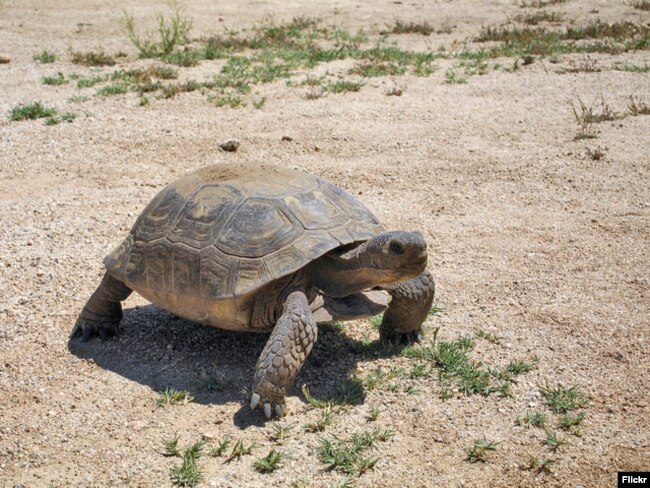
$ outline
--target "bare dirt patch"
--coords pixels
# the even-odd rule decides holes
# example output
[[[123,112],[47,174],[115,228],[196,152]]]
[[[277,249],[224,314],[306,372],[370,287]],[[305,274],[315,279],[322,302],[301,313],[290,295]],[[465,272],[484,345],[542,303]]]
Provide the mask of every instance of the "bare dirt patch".
[[[617,472],[650,469],[648,322],[650,261],[649,12],[630,2],[565,1],[561,2],[395,2],[283,3],[186,1],[182,15],[193,20],[191,31],[172,51],[141,60],[124,27],[124,9],[141,32],[156,28],[156,13],[169,11],[156,2],[0,2],[0,298],[0,486],[170,486],[189,475],[192,458],[206,486],[340,486],[345,477],[356,486],[613,486]],[[405,354],[380,348],[372,321],[358,321],[340,330],[326,326],[292,390],[289,415],[274,427],[246,405],[253,369],[266,337],[214,330],[172,316],[134,294],[128,299],[121,334],[108,342],[67,343],[78,312],[102,277],[102,258],[123,239],[140,211],[161,187],[185,173],[218,162],[273,164],[312,172],[348,189],[371,208],[388,229],[420,229],[428,241],[440,312],[429,317],[427,343]],[[444,343],[466,355],[469,379],[438,348]],[[75,53],[106,55],[115,65],[75,64]],[[333,464],[323,443],[357,450]],[[162,390],[179,389],[179,404],[159,406]],[[241,142],[237,152],[221,151],[219,144],[234,137]],[[327,410],[313,404],[329,395],[339,400]]]

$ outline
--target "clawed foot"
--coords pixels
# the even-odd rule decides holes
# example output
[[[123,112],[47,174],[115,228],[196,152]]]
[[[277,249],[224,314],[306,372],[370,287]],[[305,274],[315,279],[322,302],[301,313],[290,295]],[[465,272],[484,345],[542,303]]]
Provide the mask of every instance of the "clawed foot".
[[[101,320],[90,320],[83,317],[79,317],[70,335],[70,339],[74,339],[81,338],[82,342],[87,342],[92,338],[98,336],[103,340],[107,340],[116,335],[118,328],[119,321]]]
[[[399,345],[411,345],[415,343],[420,343],[424,340],[421,334],[421,329],[417,329],[412,331],[406,332],[400,332],[394,331],[384,332],[382,331],[380,339],[382,343],[386,344]]]
[[[270,418],[274,415],[278,417],[284,416],[287,412],[285,400],[286,391],[267,382],[254,386],[250,405],[251,409],[255,409],[258,405],[262,405],[264,413],[266,418]]]

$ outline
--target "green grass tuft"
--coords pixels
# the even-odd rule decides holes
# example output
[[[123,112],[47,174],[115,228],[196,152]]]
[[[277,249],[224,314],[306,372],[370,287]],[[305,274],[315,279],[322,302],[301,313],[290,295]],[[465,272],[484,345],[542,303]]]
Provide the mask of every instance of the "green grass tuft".
[[[48,85],[62,85],[68,83],[68,81],[63,74],[64,73],[58,72],[56,75],[52,76],[46,76],[42,78],[42,80],[43,84]]]
[[[498,443],[489,440],[484,437],[483,438],[475,441],[473,446],[468,450],[466,460],[473,462],[487,462],[488,458],[488,454],[491,452],[496,451]]]
[[[256,471],[263,474],[272,472],[280,468],[282,462],[287,455],[283,452],[272,449],[264,458],[257,459],[254,463],[254,467]]]
[[[561,413],[566,413],[570,411],[585,407],[588,405],[588,400],[584,394],[580,391],[578,386],[574,386],[569,388],[565,387],[561,384],[555,387],[551,387],[547,384],[541,390],[547,404],[554,412]]]
[[[41,52],[34,54],[32,58],[33,60],[44,64],[51,63],[55,62],[57,60],[57,56],[53,53],[46,50],[41,51]]]
[[[193,397],[191,396],[187,390],[177,390],[173,388],[166,388],[164,391],[160,392],[160,397],[157,401],[157,406],[178,405],[184,405],[189,403],[193,401]]]
[[[34,120],[40,118],[52,117],[57,114],[57,110],[54,108],[44,106],[41,102],[34,102],[27,104],[23,104],[13,107],[10,111],[9,120],[12,121]]]

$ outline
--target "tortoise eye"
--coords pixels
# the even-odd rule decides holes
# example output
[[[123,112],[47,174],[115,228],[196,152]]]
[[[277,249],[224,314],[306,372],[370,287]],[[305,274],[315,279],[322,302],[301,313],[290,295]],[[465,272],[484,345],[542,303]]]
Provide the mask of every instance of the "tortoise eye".
[[[390,244],[390,251],[396,254],[402,254],[406,251],[405,250],[402,244],[398,242],[395,241]]]

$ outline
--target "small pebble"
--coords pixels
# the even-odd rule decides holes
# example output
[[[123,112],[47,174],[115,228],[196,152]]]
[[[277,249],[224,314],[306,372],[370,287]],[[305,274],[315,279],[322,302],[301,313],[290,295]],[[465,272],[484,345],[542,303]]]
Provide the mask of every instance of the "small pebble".
[[[234,139],[232,139],[227,141],[220,144],[221,149],[227,152],[236,152],[238,149],[240,144],[238,140]]]

